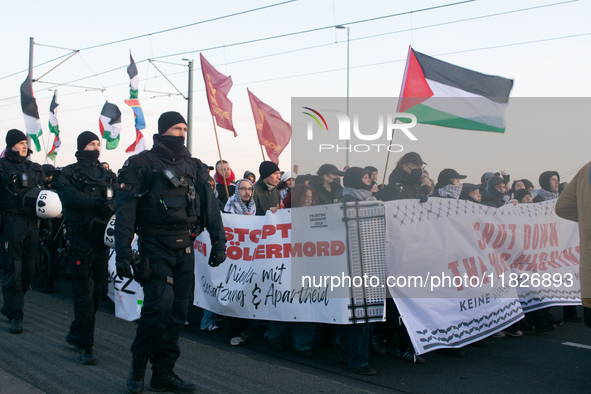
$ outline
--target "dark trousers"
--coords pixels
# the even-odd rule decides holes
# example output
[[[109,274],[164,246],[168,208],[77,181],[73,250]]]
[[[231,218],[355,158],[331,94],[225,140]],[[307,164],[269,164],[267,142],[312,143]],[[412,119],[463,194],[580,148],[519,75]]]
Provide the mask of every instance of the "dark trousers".
[[[10,319],[23,316],[24,296],[30,287],[33,280],[36,260],[38,256],[39,238],[38,220],[26,216],[5,214],[3,218],[3,230],[0,239],[0,269],[4,270],[4,277],[2,289],[4,302],[2,313]]]
[[[76,337],[76,345],[81,348],[91,348],[94,344],[95,317],[102,299],[108,293],[108,249],[104,246],[90,241],[87,236],[81,233],[74,233],[72,241],[72,254],[69,261],[69,272],[71,276],[74,293],[74,319],[70,327],[70,333]]]
[[[157,239],[145,237],[141,242],[141,255],[149,258],[153,277],[143,285],[144,299],[135,339],[131,347],[131,353],[143,357],[150,357],[154,372],[162,372],[173,367],[180,354],[178,339],[187,317],[189,307],[192,303],[191,295],[193,291],[195,262],[192,244],[188,250],[183,249],[171,250],[160,244]],[[174,284],[165,283],[166,276],[173,278]]]

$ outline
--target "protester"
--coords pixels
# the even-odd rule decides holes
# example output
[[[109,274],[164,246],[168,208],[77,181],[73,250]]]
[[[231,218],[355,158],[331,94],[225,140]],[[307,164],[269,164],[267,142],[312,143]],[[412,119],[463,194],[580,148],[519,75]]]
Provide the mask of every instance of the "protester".
[[[462,191],[460,195],[459,199],[464,200],[470,201],[476,203],[481,203],[481,199],[480,190],[481,185],[477,185],[469,183],[463,183],[462,186]]]
[[[228,201],[225,208],[225,212],[232,214],[243,215],[256,215],[256,204],[253,197],[253,183],[247,178],[236,181],[236,192]],[[239,318],[228,316],[228,322],[229,328],[227,335],[229,341],[232,346],[242,346],[250,338],[245,332],[248,327],[250,320],[248,319]]]
[[[556,199],[559,197],[559,193],[560,177],[558,172],[554,171],[545,171],[540,175],[539,180],[540,188],[537,192],[537,196],[533,200],[534,203]],[[575,306],[563,306],[563,312],[564,316],[562,320],[577,323],[583,322],[583,318],[578,314]],[[545,310],[547,322],[560,324],[560,320],[555,319],[548,310]]]
[[[277,186],[280,181],[280,171],[278,165],[271,161],[263,161],[259,167],[260,178],[254,186],[254,198],[256,205],[256,215],[266,215],[267,209],[274,213],[280,208],[280,195]]]
[[[222,164],[219,160],[216,164],[216,173],[214,179],[216,183],[216,189],[218,193],[218,197],[221,202],[225,205],[229,197],[235,193],[235,186],[234,182],[235,178],[235,175],[230,167],[230,165],[225,159],[223,162],[223,170],[222,168]],[[227,186],[227,192],[225,191]]]
[[[256,175],[252,172],[247,170],[247,171],[244,172],[243,179],[249,179],[253,185],[256,183]]]
[[[557,199],[559,196],[559,190],[560,178],[558,172],[554,171],[546,171],[541,174],[539,178],[540,188],[537,192],[537,196],[532,201],[536,203],[553,199]]]
[[[485,191],[481,198],[481,204],[497,208],[504,206],[509,200],[509,196],[507,194],[507,181],[502,178],[498,176],[490,176],[486,184]]]
[[[295,184],[295,177],[293,176],[291,171],[287,171],[282,175],[281,180],[277,187],[280,192],[280,197],[281,201],[283,201],[290,190]]]
[[[371,181],[374,182],[378,183],[378,170],[376,167],[370,166],[366,166],[364,169],[369,173]]]
[[[425,185],[421,185],[421,177],[423,173],[423,166],[426,164],[418,153],[414,152],[409,152],[403,156],[398,162],[395,168],[390,175],[388,185],[379,191],[376,196],[379,200],[386,201],[418,198],[421,203],[426,202],[428,198],[426,195],[427,190]],[[398,329],[398,345],[396,355],[397,358],[407,361],[421,364],[425,362],[423,358],[417,355],[412,345],[406,328],[400,319],[400,325]],[[387,322],[390,323],[399,319],[400,314],[395,304],[390,297],[386,301],[386,310]],[[383,330],[385,326],[379,327]],[[380,333],[385,336],[385,332]],[[376,338],[372,338],[373,343]]]
[[[447,168],[441,171],[438,177],[438,181],[434,189],[434,194],[442,197],[459,199],[462,190],[462,186],[459,181],[468,177],[465,175],[460,175],[456,170]]]
[[[343,188],[340,184],[340,176],[344,175],[343,171],[338,171],[337,167],[331,164],[323,164],[317,172],[317,176],[312,176],[309,182],[309,184],[315,191],[318,197],[319,205],[331,204],[338,202],[342,195]]]
[[[354,372],[365,375],[377,375],[376,370],[370,366],[368,361],[370,324],[367,322],[358,324],[349,324],[344,327],[340,327],[340,333],[333,339],[332,343],[343,362],[347,363]],[[342,203],[358,201],[375,201],[371,191],[371,179],[369,174],[365,169],[358,167],[351,167],[345,172],[343,181],[344,183],[343,196],[340,202]]]
[[[421,185],[421,179],[423,172],[423,166],[428,163],[423,162],[420,155],[415,152],[409,152],[401,158],[392,172],[389,177],[388,185],[376,193],[376,197],[380,200],[384,201],[419,198],[423,202],[427,201],[428,187]]]

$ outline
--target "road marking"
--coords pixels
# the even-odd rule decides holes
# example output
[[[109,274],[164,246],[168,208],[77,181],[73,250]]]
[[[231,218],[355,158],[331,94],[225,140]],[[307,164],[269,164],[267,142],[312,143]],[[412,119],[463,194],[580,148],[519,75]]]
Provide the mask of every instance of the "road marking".
[[[564,342],[563,345],[575,347],[591,350],[591,346],[587,345],[570,342]]]

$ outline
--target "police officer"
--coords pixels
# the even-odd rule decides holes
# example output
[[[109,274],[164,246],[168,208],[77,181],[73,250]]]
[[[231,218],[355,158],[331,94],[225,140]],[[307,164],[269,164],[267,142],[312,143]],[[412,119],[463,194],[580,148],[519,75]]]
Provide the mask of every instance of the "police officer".
[[[45,180],[41,166],[28,160],[27,156],[33,153],[28,148],[26,135],[19,130],[11,129],[6,136],[6,145],[5,156],[0,159],[0,209],[2,225],[2,234],[0,240],[0,269],[4,270],[2,291],[4,304],[0,312],[10,320],[10,333],[19,333],[23,331],[22,321],[23,315],[24,297],[33,280],[35,264],[38,252],[39,232],[39,220],[35,217],[28,217],[23,210],[22,201],[24,194],[35,187],[43,187]]]
[[[170,391],[180,393],[190,393],[196,391],[196,385],[182,380],[172,371],[180,353],[178,338],[183,327],[192,301],[190,296],[194,287],[194,259],[193,242],[195,235],[207,227],[212,243],[209,264],[216,267],[226,259],[225,248],[226,239],[220,213],[214,194],[208,182],[208,168],[199,159],[193,158],[184,144],[187,128],[184,118],[177,112],[166,112],[158,119],[158,134],[154,136],[154,145],[152,149],[133,156],[128,159],[119,173],[120,187],[117,202],[115,233],[117,274],[121,277],[132,277],[131,267],[134,263],[135,280],[143,284],[144,299],[140,320],[131,350],[133,357],[127,385],[129,392],[138,393],[143,391],[145,369],[149,357],[152,364],[153,373],[150,384],[153,391]],[[140,258],[137,264],[133,262],[131,245],[135,230],[139,236],[138,245]]]
[[[102,299],[108,292],[108,249],[104,243],[104,230],[108,221],[114,212],[114,191],[117,187],[115,174],[111,171],[103,169],[98,160],[100,153],[100,141],[97,135],[89,131],[84,131],[77,137],[77,162],[62,169],[57,179],[53,179],[53,185],[59,194],[64,210],[67,232],[71,240],[70,258],[68,264],[68,270],[71,277],[74,294],[74,318],[66,338],[66,342],[75,346],[79,352],[81,364],[94,365],[98,362],[93,350],[94,340],[95,316]],[[99,223],[104,223],[103,228]]]

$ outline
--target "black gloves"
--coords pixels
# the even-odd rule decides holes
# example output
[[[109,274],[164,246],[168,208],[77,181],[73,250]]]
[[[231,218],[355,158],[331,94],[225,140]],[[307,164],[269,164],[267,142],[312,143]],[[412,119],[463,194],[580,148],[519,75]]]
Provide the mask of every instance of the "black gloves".
[[[121,279],[126,278],[133,278],[133,275],[131,269],[131,260],[129,259],[124,259],[120,260],[117,260],[116,263],[117,277],[118,275]]]
[[[114,214],[115,210],[115,204],[113,200],[108,200],[104,202],[103,202],[99,208],[98,209],[98,213],[102,219],[108,219]]]
[[[213,249],[211,252],[210,257],[208,263],[211,267],[216,267],[223,263],[227,257],[226,254],[225,250],[221,250]]]
[[[428,200],[428,196],[424,195],[421,195],[419,202],[422,204],[423,203],[427,202]]]

